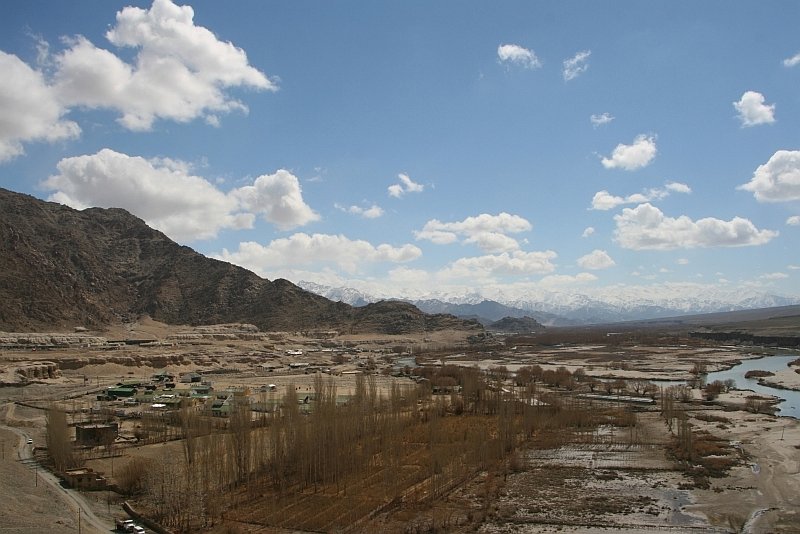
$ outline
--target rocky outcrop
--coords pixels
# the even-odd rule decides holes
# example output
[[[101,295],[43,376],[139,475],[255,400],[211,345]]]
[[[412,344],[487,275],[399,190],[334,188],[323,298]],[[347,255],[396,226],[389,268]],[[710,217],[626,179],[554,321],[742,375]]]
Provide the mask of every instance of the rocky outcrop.
[[[498,321],[492,323],[487,326],[487,330],[494,332],[513,333],[532,333],[544,331],[545,327],[535,319],[527,316],[519,318],[513,317],[506,317]]]
[[[375,332],[392,335],[399,335],[449,329],[459,329],[473,331],[482,331],[483,327],[478,321],[460,319],[452,315],[444,314],[427,315],[413,305],[399,301],[382,301],[354,309],[352,322],[349,326],[348,332],[354,334]]]
[[[27,381],[45,379],[52,379],[57,378],[61,375],[58,364],[51,362],[36,362],[18,367],[15,371],[15,373],[20,380]]]
[[[66,347],[97,346],[107,344],[107,339],[103,337],[87,335],[54,333],[16,333],[0,332],[0,346],[11,347],[17,346],[20,347],[44,347],[48,346],[55,347]]]

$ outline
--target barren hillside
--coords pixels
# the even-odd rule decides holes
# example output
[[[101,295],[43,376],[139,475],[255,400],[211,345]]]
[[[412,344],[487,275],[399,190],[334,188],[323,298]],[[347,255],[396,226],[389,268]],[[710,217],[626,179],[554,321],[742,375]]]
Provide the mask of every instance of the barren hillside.
[[[144,314],[164,323],[194,325],[239,322],[253,323],[263,330],[300,330],[335,329],[351,333],[368,332],[403,333],[450,328],[480,330],[480,325],[446,315],[426,315],[413,306],[401,303],[381,303],[363,308],[356,308],[312,294],[285,280],[266,280],[243,268],[206,257],[185,246],[181,246],[124,210],[93,208],[79,211],[0,188],[0,330],[23,331],[81,326],[97,326],[132,321]]]

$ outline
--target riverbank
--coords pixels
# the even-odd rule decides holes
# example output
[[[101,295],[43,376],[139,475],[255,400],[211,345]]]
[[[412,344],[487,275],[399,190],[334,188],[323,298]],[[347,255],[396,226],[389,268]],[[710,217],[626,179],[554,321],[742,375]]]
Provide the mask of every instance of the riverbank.
[[[787,390],[800,391],[800,365],[791,365],[786,369],[775,372],[773,376],[761,378],[758,382],[764,386]],[[798,358],[795,362],[800,362]]]
[[[747,359],[736,365],[726,370],[709,373],[706,377],[707,384],[716,381],[725,383],[731,381],[735,384],[735,388],[739,390],[749,390],[762,397],[775,397],[782,400],[774,404],[778,415],[800,418],[800,375],[796,371],[795,366],[790,367],[789,363],[794,363],[797,359],[796,355],[768,355],[757,359]],[[758,374],[764,371],[769,372],[773,376],[752,378],[753,373]],[[746,378],[749,372],[751,378]]]
[[[704,412],[704,419],[693,419],[692,423],[698,430],[707,430],[724,437],[740,449],[744,461],[731,469],[727,477],[712,480],[711,488],[704,490],[694,490],[696,504],[688,506],[686,510],[704,514],[712,524],[727,525],[734,531],[756,534],[779,532],[800,532],[800,444],[800,421],[791,418],[749,413],[745,411],[715,410]]]

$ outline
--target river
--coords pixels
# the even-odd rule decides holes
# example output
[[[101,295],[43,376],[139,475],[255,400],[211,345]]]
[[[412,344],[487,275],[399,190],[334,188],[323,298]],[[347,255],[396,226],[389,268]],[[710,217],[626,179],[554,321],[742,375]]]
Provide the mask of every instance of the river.
[[[717,380],[724,381],[731,379],[735,381],[737,389],[750,390],[762,395],[768,395],[780,397],[785,400],[776,405],[778,415],[792,417],[800,419],[800,391],[779,389],[768,386],[761,386],[756,379],[748,379],[743,376],[750,370],[759,370],[775,372],[786,370],[790,362],[798,359],[797,355],[789,356],[769,356],[757,359],[746,360],[728,370],[709,373],[705,382],[710,383]]]

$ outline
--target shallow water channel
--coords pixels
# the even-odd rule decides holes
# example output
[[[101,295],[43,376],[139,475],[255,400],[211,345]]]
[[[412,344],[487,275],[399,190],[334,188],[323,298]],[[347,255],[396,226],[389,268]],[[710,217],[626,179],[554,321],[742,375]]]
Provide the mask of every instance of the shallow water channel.
[[[789,356],[769,356],[757,359],[746,360],[728,370],[709,373],[705,382],[710,383],[717,380],[724,381],[732,379],[736,382],[736,389],[751,390],[759,394],[776,396],[785,399],[776,406],[778,415],[792,417],[800,419],[800,391],[781,389],[760,385],[757,379],[748,379],[743,376],[750,370],[759,370],[775,372],[786,370],[790,362],[798,359],[797,355]]]

